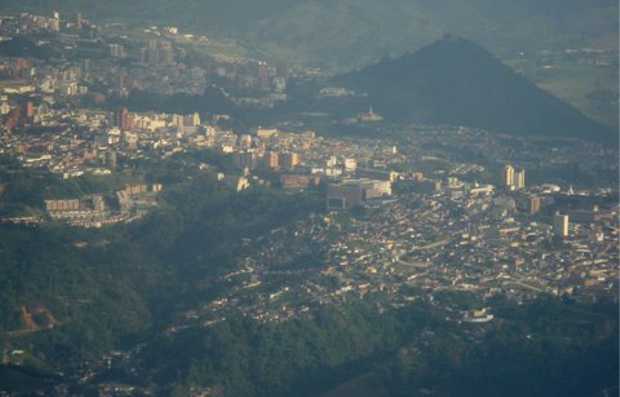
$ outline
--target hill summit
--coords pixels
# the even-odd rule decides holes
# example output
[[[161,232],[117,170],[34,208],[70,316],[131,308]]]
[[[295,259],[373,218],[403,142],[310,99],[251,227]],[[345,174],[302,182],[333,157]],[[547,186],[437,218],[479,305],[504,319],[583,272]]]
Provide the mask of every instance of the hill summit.
[[[438,124],[462,125],[515,134],[534,134],[546,136],[576,137],[590,139],[613,139],[610,129],[593,121],[568,104],[544,91],[514,71],[489,52],[471,41],[457,37],[447,36],[442,39],[415,52],[393,59],[386,59],[372,66],[337,77],[339,83],[357,91],[365,91],[377,111],[394,120],[424,122]]]

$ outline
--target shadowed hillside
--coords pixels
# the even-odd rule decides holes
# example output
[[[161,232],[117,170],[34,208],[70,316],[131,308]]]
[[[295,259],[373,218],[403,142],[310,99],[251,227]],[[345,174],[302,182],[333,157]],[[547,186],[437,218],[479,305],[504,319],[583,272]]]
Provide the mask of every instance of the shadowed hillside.
[[[416,52],[399,58],[386,60],[364,69],[337,78],[338,82],[358,91],[368,92],[370,101],[380,113],[394,120],[464,125],[517,134],[538,134],[595,139],[611,139],[613,132],[586,117],[569,105],[540,89],[504,64],[487,51],[474,43],[460,38],[447,37]]]

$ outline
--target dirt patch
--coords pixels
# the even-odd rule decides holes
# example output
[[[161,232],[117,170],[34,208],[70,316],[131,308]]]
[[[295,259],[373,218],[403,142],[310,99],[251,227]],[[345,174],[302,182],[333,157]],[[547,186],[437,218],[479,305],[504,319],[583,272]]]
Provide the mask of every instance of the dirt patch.
[[[24,325],[24,330],[31,331],[35,331],[52,328],[59,323],[58,322],[50,311],[44,305],[22,305],[20,308],[20,313],[21,319]]]

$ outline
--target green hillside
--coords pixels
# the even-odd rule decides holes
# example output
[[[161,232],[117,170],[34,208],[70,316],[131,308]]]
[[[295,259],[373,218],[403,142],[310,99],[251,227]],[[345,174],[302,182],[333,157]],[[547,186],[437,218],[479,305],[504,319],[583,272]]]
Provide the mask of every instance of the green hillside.
[[[588,46],[602,38],[618,34],[618,7],[616,3],[606,0],[585,3],[577,1],[559,2],[554,0],[543,3],[530,1],[520,2],[477,0],[467,2],[452,0],[437,2],[425,0],[392,0],[384,2],[377,2],[366,0],[341,0],[337,1],[309,0],[280,10],[264,20],[260,20],[249,28],[250,34],[244,36],[250,43],[266,48],[285,57],[294,55],[304,62],[340,70],[366,64],[373,59],[415,50],[439,38],[445,33],[451,33],[472,39],[500,54],[519,49],[531,50],[552,47]]]
[[[393,55],[417,49],[448,32],[470,38],[499,53],[506,50],[543,48],[551,46],[583,46],[597,43],[609,46],[617,45],[618,19],[618,3],[611,0],[582,1],[574,0],[565,1],[551,0],[542,3],[530,0],[517,2],[482,0],[467,1],[447,0],[440,2],[425,0],[391,0],[384,2],[365,0],[269,0],[258,2],[239,0],[183,0],[169,1],[157,0],[128,2],[113,0],[104,3],[90,0],[8,0],[0,3],[0,11],[19,11],[28,10],[44,13],[57,9],[67,16],[79,11],[98,21],[115,20],[176,24],[188,29],[236,37],[248,45],[277,55],[284,60],[302,62],[340,70],[361,65],[389,54]]]

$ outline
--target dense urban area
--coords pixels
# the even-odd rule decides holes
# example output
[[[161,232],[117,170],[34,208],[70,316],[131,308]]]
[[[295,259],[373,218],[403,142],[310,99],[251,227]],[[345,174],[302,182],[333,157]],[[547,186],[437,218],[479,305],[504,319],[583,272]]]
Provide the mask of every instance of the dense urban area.
[[[284,343],[276,328],[316,322],[316,334],[350,315],[370,328],[391,323],[410,311],[428,319],[416,332],[404,327],[391,343],[416,347],[398,349],[372,340],[354,354],[360,362],[382,351],[396,351],[400,361],[425,354],[443,335],[436,327],[475,347],[516,322],[514,311],[547,299],[546,306],[583,314],[574,327],[617,340],[617,320],[605,305],[618,303],[618,146],[572,138],[517,135],[464,126],[397,123],[375,110],[365,94],[338,86],[318,68],[293,67],[225,54],[223,42],[172,26],[97,25],[81,15],[24,15],[0,16],[0,216],[3,256],[13,240],[26,244],[6,261],[15,265],[10,270],[36,279],[30,266],[50,262],[32,290],[11,279],[3,281],[2,363],[0,396],[39,395],[69,396],[182,395],[296,395],[276,382],[250,388],[232,378],[231,368],[198,364],[176,371],[159,363],[166,354],[199,363],[190,346],[198,335],[212,335],[196,343],[222,360],[217,345],[244,323],[271,333],[271,339]],[[526,54],[548,73],[555,61],[617,66],[618,50],[576,49]],[[118,289],[106,292],[86,282],[87,296],[80,291],[81,278],[64,273],[81,260],[97,269],[97,277],[109,284],[124,265],[101,268],[105,263],[130,262],[139,288],[118,279]],[[76,327],[77,319],[95,303],[128,293],[117,301],[129,311],[115,316],[116,305],[105,306],[106,319]],[[299,102],[354,102],[353,111],[323,112]],[[348,372],[335,357],[332,384],[379,370],[365,366],[362,372]],[[541,322],[521,320],[532,325],[524,340],[534,340],[549,330]],[[420,395],[446,395],[432,385],[442,379],[414,385]],[[568,345],[573,324],[568,319],[557,334]],[[617,394],[617,385],[601,385],[596,396]],[[141,296],[163,313],[144,314],[146,304],[136,304]],[[52,246],[67,259],[46,257],[44,250]],[[98,338],[96,330],[107,328],[119,334]],[[299,372],[289,374],[299,387],[312,387],[299,382]],[[74,344],[73,332],[90,334]],[[79,352],[53,348],[70,344]],[[160,297],[144,291],[156,285]],[[599,318],[608,329],[598,332]],[[188,340],[184,352],[176,344]],[[68,276],[68,288],[58,281]]]

